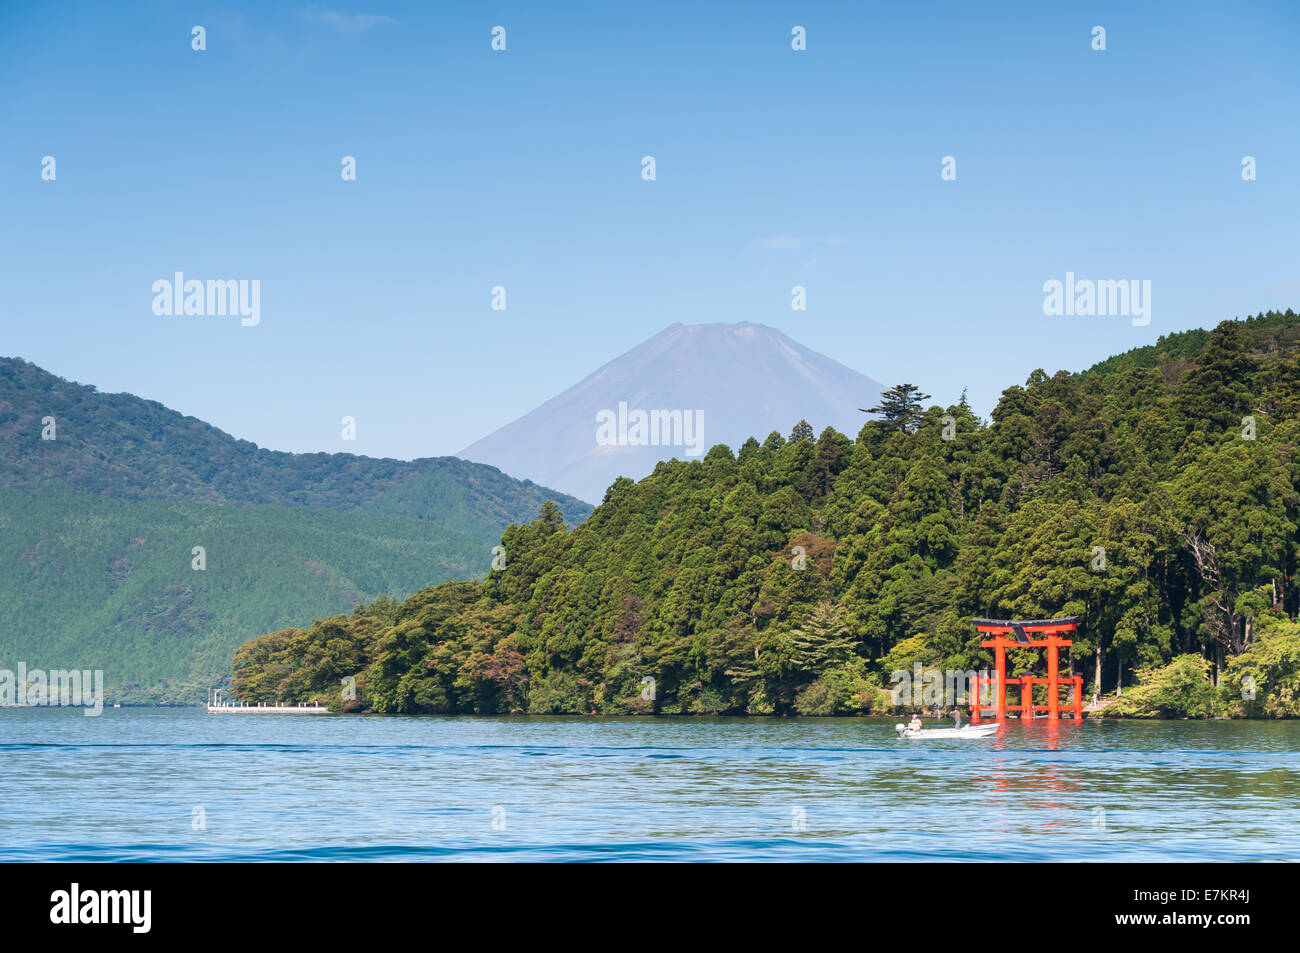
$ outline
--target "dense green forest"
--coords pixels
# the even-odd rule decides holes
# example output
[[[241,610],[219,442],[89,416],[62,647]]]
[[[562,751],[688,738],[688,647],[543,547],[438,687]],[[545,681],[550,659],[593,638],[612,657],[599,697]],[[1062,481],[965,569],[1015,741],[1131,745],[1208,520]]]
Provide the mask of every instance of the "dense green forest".
[[[265,505],[224,506],[163,501],[125,501],[60,489],[34,493],[0,488],[0,661],[11,670],[18,659],[31,666],[102,669],[113,700],[193,703],[226,677],[231,652],[254,632],[289,624],[306,614],[346,610],[381,595],[407,595],[433,579],[463,579],[482,574],[491,560],[490,548],[479,538],[447,531],[418,520]],[[194,569],[194,546],[203,547],[203,570]]]
[[[194,703],[228,675],[230,654],[253,634],[307,618],[345,611],[383,596],[399,599],[432,581],[481,577],[505,526],[527,519],[547,500],[558,500],[577,521],[591,508],[571,497],[508,477],[494,468],[449,457],[402,462],[342,454],[290,454],[265,450],[147,400],[68,382],[18,358],[0,361],[0,667],[102,668],[111,699]],[[205,568],[193,569],[195,546],[204,547]],[[50,416],[55,428],[42,440]]]
[[[1295,584],[1300,498],[1300,319],[1289,310],[1170,336],[1076,374],[1033,372],[1024,385],[1006,388],[989,421],[979,421],[966,404],[926,408],[917,387],[903,384],[886,393],[855,439],[799,421],[790,435],[713,448],[702,460],[665,462],[640,483],[619,479],[585,523],[570,530],[550,503],[536,521],[505,530],[506,566],[481,580],[452,582],[252,640],[235,654],[234,687],[247,701],[319,701],[339,707],[341,680],[355,676],[358,696],[344,707],[382,712],[871,713],[889,708],[889,673],[917,665],[966,670],[990,666],[970,617],[1081,617],[1068,665],[1094,694],[1121,697],[1108,711],[1131,715],[1300,715],[1300,595]],[[1037,653],[1012,653],[1013,664],[1030,666]]]

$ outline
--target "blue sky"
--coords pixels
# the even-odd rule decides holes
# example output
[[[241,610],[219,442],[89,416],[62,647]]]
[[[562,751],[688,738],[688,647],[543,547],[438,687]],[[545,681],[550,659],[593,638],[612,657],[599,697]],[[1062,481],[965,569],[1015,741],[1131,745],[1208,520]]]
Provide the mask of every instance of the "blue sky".
[[[946,404],[966,386],[980,414],[1036,367],[1077,369],[1170,332],[1273,308],[1300,307],[1300,3],[1004,4],[994,13],[981,4],[401,3],[0,4],[0,278],[0,350],[75,380],[146,396],[267,447],[413,457],[452,453],[538,404],[672,322],[764,322],[882,382],[912,381]],[[188,277],[260,279],[262,322],[154,316],[152,282],[180,270]],[[1088,278],[1151,280],[1151,324],[1135,328],[1127,318],[1044,316],[1042,283],[1069,271]],[[491,286],[507,287],[507,311],[489,310]],[[807,311],[790,309],[791,286],[807,287]],[[357,181],[341,180],[341,156],[357,157]],[[357,441],[340,439],[341,416],[357,418]],[[807,51],[790,50],[792,26],[807,28]],[[508,50],[492,52],[490,30],[505,25]],[[641,180],[641,156],[656,157],[657,181]],[[940,180],[942,156],[956,157],[957,180]],[[1258,180],[1241,180],[1244,155],[1256,157]],[[193,25],[205,26],[207,50],[191,50]],[[1094,25],[1106,27],[1106,51],[1090,48]],[[44,155],[56,158],[57,180],[41,180]]]

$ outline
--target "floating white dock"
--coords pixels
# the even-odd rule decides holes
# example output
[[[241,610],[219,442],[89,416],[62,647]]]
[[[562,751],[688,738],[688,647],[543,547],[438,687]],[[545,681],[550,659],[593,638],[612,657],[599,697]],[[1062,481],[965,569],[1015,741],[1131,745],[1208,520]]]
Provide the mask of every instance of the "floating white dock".
[[[326,714],[330,712],[326,706],[309,705],[286,706],[276,705],[208,704],[207,709],[208,713],[230,713],[237,714],[248,713],[277,714]]]

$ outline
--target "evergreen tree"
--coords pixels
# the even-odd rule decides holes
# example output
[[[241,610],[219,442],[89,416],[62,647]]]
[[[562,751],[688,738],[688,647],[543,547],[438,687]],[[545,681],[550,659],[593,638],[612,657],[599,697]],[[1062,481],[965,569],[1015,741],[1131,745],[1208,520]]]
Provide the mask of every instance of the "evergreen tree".
[[[920,393],[919,388],[910,384],[902,383],[888,389],[881,394],[880,404],[872,408],[858,408],[864,413],[881,415],[880,424],[884,430],[894,432],[914,433],[923,414],[923,401],[930,399],[930,395]]]
[[[830,667],[842,664],[853,657],[855,644],[842,610],[835,607],[828,599],[817,603],[807,622],[790,633],[793,650],[792,660],[802,672],[818,675]]]
[[[1239,322],[1225,321],[1215,328],[1204,348],[1179,382],[1177,400],[1180,412],[1186,417],[1189,427],[1215,432],[1240,425],[1241,419],[1252,411],[1254,377],[1258,369],[1258,361],[1251,351],[1251,343],[1247,329]]]
[[[814,439],[815,433],[811,425],[805,420],[801,419],[794,427],[788,441],[789,443],[810,442]]]

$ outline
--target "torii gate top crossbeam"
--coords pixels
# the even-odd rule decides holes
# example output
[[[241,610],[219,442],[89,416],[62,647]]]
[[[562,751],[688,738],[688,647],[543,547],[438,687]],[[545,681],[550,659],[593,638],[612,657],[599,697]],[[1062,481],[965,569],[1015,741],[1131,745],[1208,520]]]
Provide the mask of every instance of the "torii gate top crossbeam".
[[[1043,633],[1073,631],[1077,629],[1079,621],[1077,616],[1041,620],[1002,620],[979,618],[973,620],[978,631],[990,634],[1013,634],[1016,628],[1029,632],[1039,632]]]

